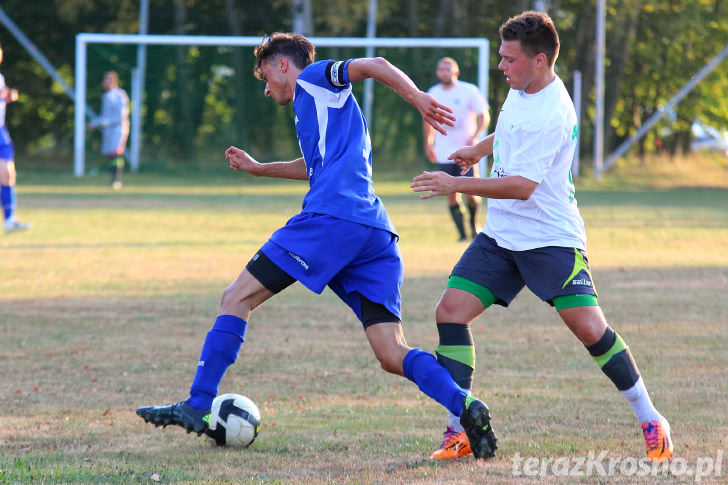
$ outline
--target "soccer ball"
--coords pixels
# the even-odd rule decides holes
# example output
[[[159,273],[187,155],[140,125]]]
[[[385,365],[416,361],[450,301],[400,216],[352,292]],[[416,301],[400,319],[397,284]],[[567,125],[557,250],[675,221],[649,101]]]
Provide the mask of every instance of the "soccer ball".
[[[232,393],[216,396],[212,403],[208,434],[215,439],[217,445],[223,446],[240,447],[244,448],[250,446],[256,438],[260,429],[260,413],[254,402],[245,396]]]

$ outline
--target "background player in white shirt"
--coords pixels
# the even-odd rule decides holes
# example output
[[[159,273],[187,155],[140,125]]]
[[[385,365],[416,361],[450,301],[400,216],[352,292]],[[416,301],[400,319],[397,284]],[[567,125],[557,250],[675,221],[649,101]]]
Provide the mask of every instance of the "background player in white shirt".
[[[423,133],[425,153],[430,161],[438,165],[438,169],[454,176],[460,175],[460,167],[447,157],[460,147],[472,145],[478,142],[488,126],[490,120],[487,103],[475,85],[458,80],[460,73],[458,63],[450,57],[443,57],[437,62],[436,76],[440,82],[427,91],[441,103],[451,108],[456,118],[455,125],[444,135],[436,131],[427,123],[423,123]],[[448,198],[449,208],[462,242],[467,240],[461,208],[456,193],[449,193]],[[471,194],[465,194],[469,216],[469,223],[472,239],[477,235],[477,212],[480,198]],[[474,169],[470,168],[463,176],[474,177]]]
[[[470,388],[474,367],[475,355],[469,323],[495,302],[505,307],[525,285],[544,301],[555,307],[564,322],[587,349],[600,367],[630,403],[643,431],[648,459],[663,462],[673,454],[669,423],[654,407],[628,347],[608,325],[598,303],[586,255],[586,239],[583,222],[578,210],[570,170],[578,133],[573,104],[561,80],[555,75],[554,65],[559,49],[558,34],[549,16],[539,12],[525,12],[501,25],[500,68],[511,88],[498,119],[495,132],[476,145],[462,148],[450,156],[464,171],[488,154],[494,157],[491,175],[488,179],[453,177],[441,172],[425,173],[415,178],[411,187],[424,198],[461,192],[490,198],[486,226],[465,252],[455,267],[436,311],[441,347],[437,349],[438,359],[450,372],[461,387]],[[446,453],[464,440],[456,427],[446,437],[435,457],[456,458],[468,452]]]
[[[119,81],[118,74],[111,70],[104,75],[102,85],[105,92],[102,98],[101,114],[90,123],[90,128],[100,128],[102,132],[101,154],[110,161],[111,184],[114,189],[118,189],[122,187],[121,179],[124,167],[124,154],[130,128],[129,117],[129,99],[127,93],[118,86]]]

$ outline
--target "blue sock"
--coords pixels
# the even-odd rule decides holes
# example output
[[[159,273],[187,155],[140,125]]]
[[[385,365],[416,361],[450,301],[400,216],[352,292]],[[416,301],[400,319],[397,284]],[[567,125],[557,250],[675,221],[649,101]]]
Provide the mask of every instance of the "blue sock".
[[[433,355],[422,350],[416,348],[409,351],[404,358],[403,365],[405,377],[417,384],[421,391],[444,406],[454,415],[461,416],[463,402],[467,394],[464,390],[455,383],[448,371],[439,364]]]
[[[10,219],[13,215],[16,200],[14,188],[13,186],[2,185],[0,188],[0,202],[1,202],[4,214],[4,219],[6,220]]]
[[[236,316],[230,315],[220,315],[216,319],[212,328],[208,333],[203,346],[196,373],[190,391],[190,396],[187,402],[191,407],[201,410],[210,409],[212,402],[217,394],[219,384],[228,367],[235,362],[240,348],[243,342],[247,326],[247,322]]]

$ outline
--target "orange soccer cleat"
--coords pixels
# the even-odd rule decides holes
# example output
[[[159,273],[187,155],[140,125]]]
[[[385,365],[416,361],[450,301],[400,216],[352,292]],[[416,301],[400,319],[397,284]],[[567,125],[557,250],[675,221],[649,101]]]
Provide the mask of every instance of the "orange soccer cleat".
[[[647,421],[641,424],[646,444],[647,457],[651,460],[660,463],[670,458],[673,452],[673,447],[670,435],[670,426],[667,420],[662,416],[660,421],[654,420],[650,422]]]
[[[440,460],[457,459],[472,454],[472,451],[466,433],[462,432],[458,433],[455,432],[453,426],[448,426],[445,432],[443,433],[444,437],[440,448],[431,455],[431,459]]]

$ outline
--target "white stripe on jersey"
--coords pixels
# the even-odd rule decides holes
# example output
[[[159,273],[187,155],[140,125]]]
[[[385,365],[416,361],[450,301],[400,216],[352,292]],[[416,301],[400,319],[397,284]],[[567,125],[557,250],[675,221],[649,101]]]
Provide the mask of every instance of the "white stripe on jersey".
[[[352,88],[351,84],[346,88],[338,92],[333,92],[321,87],[300,79],[296,82],[314,99],[316,109],[319,132],[319,139],[318,146],[322,161],[322,166],[325,157],[326,147],[326,137],[328,122],[328,108],[340,109],[345,104],[352,92]]]

